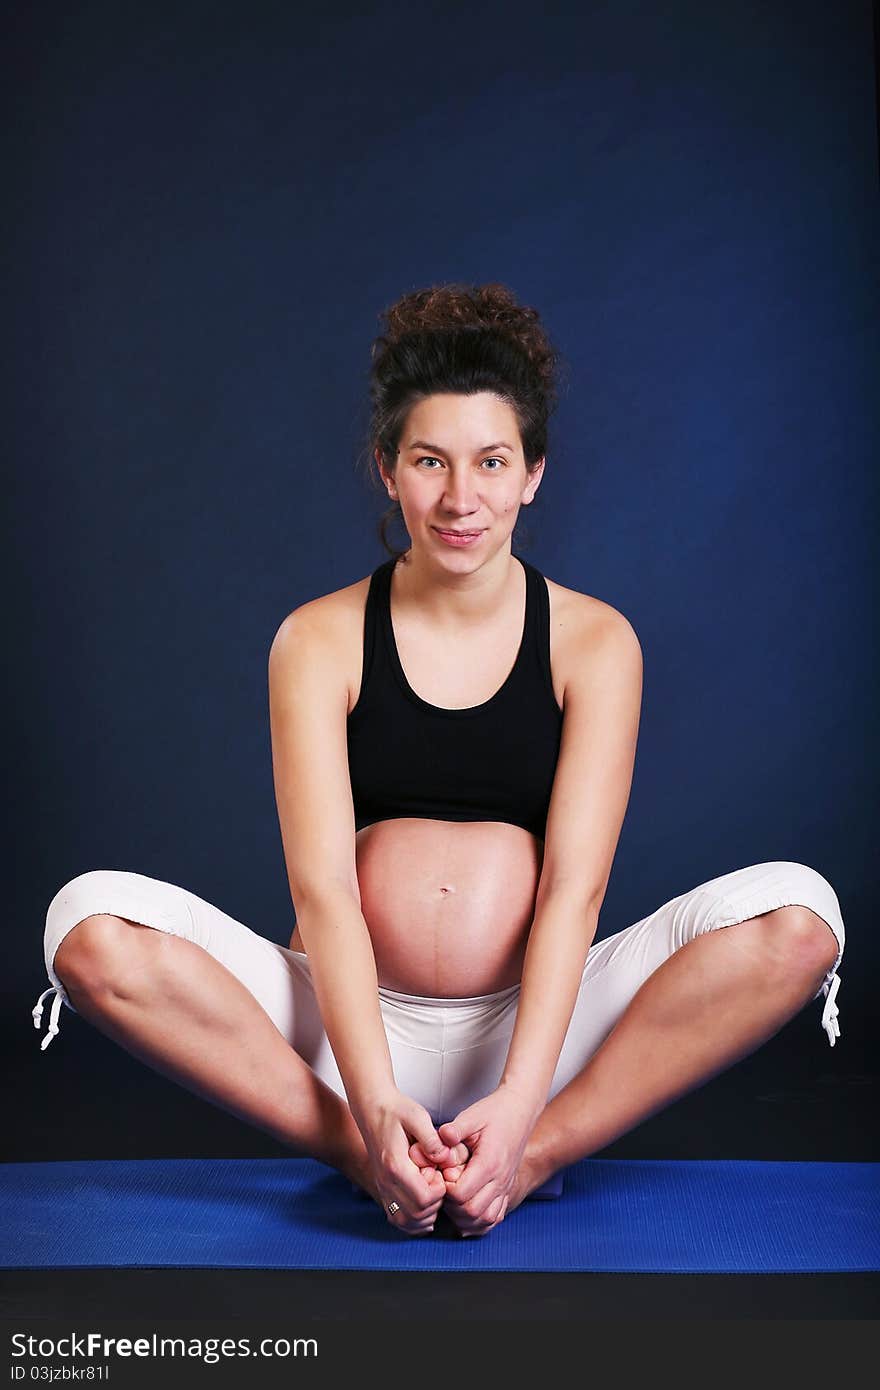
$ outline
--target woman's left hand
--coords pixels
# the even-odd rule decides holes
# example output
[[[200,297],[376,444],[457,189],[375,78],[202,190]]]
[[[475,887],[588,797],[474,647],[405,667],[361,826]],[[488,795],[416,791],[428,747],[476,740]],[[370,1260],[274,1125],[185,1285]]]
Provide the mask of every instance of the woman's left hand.
[[[484,1234],[504,1219],[509,1199],[525,1147],[538,1116],[533,1099],[508,1089],[502,1084],[498,1089],[459,1112],[454,1119],[436,1127],[441,1139],[452,1148],[463,1143],[470,1152],[463,1171],[455,1181],[446,1181],[447,1195],[443,1208],[464,1236]]]

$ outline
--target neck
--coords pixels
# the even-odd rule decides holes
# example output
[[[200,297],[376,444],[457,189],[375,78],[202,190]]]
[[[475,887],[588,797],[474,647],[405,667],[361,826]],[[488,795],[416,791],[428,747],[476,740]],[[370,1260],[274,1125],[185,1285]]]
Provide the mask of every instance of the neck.
[[[431,557],[410,548],[394,567],[392,573],[392,586],[396,601],[418,608],[420,614],[440,627],[479,624],[497,616],[502,606],[509,601],[512,591],[518,593],[518,571],[522,569],[508,545],[475,571],[458,573],[446,569]]]

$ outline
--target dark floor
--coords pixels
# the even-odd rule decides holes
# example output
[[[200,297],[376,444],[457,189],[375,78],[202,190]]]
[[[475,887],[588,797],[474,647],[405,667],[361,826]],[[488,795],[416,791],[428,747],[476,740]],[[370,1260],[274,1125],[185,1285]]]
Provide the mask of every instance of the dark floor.
[[[125,1316],[184,1318],[194,1316],[247,1317],[333,1319],[447,1318],[451,1320],[581,1320],[616,1318],[869,1319],[880,1318],[880,1250],[877,1271],[853,1274],[791,1275],[646,1275],[591,1273],[390,1273],[382,1271],[211,1269],[26,1269],[0,1272],[0,1317]],[[878,1162],[879,1071],[875,1047],[863,1043],[857,1026],[832,1049],[818,1024],[818,1002],[761,1049],[597,1153],[603,1158],[719,1158]],[[65,1009],[59,1034],[43,1054],[38,1033],[21,1028],[5,1039],[7,1110],[16,1120],[5,1128],[4,1162],[160,1156],[278,1156],[289,1152],[283,1146],[149,1070]]]
[[[880,1273],[808,1275],[650,1275],[574,1273],[400,1273],[355,1271],[185,1270],[156,1269],[4,1270],[0,1279],[0,1317],[91,1319],[95,1317],[153,1319],[204,1317],[222,1319],[259,1318],[282,1325],[295,1312],[297,1321],[414,1319],[572,1321],[626,1319],[880,1319]]]

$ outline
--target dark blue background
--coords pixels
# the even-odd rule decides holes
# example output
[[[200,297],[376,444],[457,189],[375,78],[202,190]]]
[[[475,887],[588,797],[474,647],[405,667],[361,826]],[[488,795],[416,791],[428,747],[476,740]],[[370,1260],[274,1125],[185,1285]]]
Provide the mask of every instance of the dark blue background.
[[[669,1130],[693,1157],[712,1154],[705,1124],[729,1114],[735,1088],[801,1087],[800,1157],[818,1156],[830,1126],[813,1101],[870,1096],[876,1070],[876,788],[871,549],[876,510],[877,135],[870,7],[865,3],[599,3],[443,3],[320,5],[42,6],[10,20],[11,130],[6,303],[15,341],[4,384],[13,529],[7,544],[12,727],[5,1023],[12,1086],[45,1116],[19,1125],[11,1156],[56,1158],[127,1152],[108,1115],[134,1123],[131,1152],[276,1152],[275,1144],[155,1076],[63,1009],[61,1037],[42,1055],[29,1012],[45,981],[41,941],[47,903],[65,880],[89,868],[120,867],[177,882],[284,944],[293,921],[271,784],[266,663],[273,632],[292,606],[365,577],[384,557],[375,532],[386,495],[370,490],[356,464],[365,444],[369,350],[379,311],[405,291],[435,282],[500,280],[539,310],[568,364],[543,484],[519,550],[554,580],[617,605],[636,627],[646,657],[643,712],[633,791],[597,936],[609,935],[690,886],[747,863],[789,858],[812,864],[836,887],[847,927],[838,1047],[829,1051],[818,1000],[736,1072],[675,1106]],[[868,1158],[868,1119],[849,1112],[833,1157]],[[740,1152],[761,1157],[766,1108],[752,1107]],[[660,1119],[626,1141],[659,1152]],[[720,1130],[719,1152],[733,1157],[739,1129]]]

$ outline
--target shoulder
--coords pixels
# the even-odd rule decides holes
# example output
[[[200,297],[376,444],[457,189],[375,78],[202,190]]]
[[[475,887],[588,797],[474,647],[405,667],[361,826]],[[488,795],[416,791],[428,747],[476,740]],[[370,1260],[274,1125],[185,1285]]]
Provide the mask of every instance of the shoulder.
[[[343,588],[307,601],[292,610],[282,619],[273,637],[272,648],[292,643],[298,636],[312,633],[318,638],[325,636],[332,640],[339,630],[352,622],[359,610],[362,615],[370,580],[369,576]]]
[[[281,621],[272,640],[269,653],[270,678],[273,672],[284,670],[301,652],[319,653],[339,680],[345,683],[349,696],[355,675],[352,668],[361,651],[365,607],[371,576],[367,576],[340,589],[307,601],[290,611]]]
[[[593,637],[598,638],[605,634],[629,632],[633,639],[637,640],[635,632],[628,618],[619,610],[597,597],[568,588],[545,576],[550,598],[551,616],[554,626],[561,630],[575,634],[581,639]]]
[[[620,610],[597,597],[563,586],[545,576],[550,600],[551,626],[551,644],[554,651],[554,665],[559,662],[564,693],[595,680],[601,669],[610,666],[619,669],[623,666],[640,679],[642,667],[641,645],[632,623]]]

